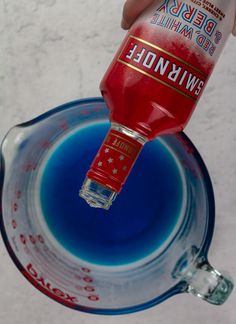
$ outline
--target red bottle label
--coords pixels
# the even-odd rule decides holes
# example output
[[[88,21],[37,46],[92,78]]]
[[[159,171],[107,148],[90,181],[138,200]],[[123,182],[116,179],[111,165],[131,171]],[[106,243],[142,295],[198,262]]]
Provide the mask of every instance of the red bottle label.
[[[159,83],[166,86],[191,100],[196,101],[201,93],[207,80],[208,75],[199,69],[187,62],[162,48],[135,36],[130,35],[118,60],[119,62]]]
[[[118,131],[111,129],[104,141],[96,157],[95,158],[87,175],[89,179],[90,178],[117,192],[120,192],[121,188],[130,172],[134,163],[136,160],[142,148],[142,144],[133,139],[126,135]]]

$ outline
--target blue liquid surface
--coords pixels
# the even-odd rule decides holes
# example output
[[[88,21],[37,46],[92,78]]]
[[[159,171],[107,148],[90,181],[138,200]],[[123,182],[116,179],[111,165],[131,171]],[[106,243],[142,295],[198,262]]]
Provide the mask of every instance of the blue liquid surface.
[[[40,190],[40,199],[43,216],[49,229],[55,238],[64,248],[77,257],[91,263],[106,266],[126,265],[144,258],[162,246],[170,236],[179,220],[183,198],[183,185],[179,169],[172,155],[159,139],[145,145],[123,189],[109,211],[89,207],[85,201],[79,197],[79,191],[85,177],[86,173],[108,130],[108,123],[98,123],[81,129],[65,138],[50,155],[43,171]]]

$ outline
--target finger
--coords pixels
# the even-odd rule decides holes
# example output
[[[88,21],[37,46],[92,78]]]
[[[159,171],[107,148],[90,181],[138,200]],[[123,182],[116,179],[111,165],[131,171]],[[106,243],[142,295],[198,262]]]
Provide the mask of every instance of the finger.
[[[126,30],[129,29],[132,24],[136,19],[142,12],[144,10],[155,0],[126,0],[123,11],[123,16],[121,24],[121,27]],[[236,21],[235,19],[235,24],[232,32],[235,37],[236,35]]]
[[[235,37],[236,35],[236,16],[235,18],[235,22],[233,30],[233,32],[232,32]]]
[[[132,24],[136,19],[142,12],[144,10],[152,3],[153,3],[154,0],[127,0],[124,6],[123,13],[123,17],[121,25],[123,29],[129,29]]]

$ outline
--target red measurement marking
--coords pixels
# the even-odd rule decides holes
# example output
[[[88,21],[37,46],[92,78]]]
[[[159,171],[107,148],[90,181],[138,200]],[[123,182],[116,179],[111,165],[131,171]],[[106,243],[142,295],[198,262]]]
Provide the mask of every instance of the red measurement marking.
[[[91,277],[87,276],[83,278],[84,281],[88,283],[89,283],[93,282],[93,279]]]
[[[43,244],[45,243],[43,236],[40,234],[38,236],[37,234],[38,241]]]
[[[99,106],[93,108],[95,109],[92,109],[96,112],[100,112],[103,111],[104,108],[102,107],[97,107]]]
[[[51,144],[49,140],[45,139],[47,140],[42,141],[41,146],[41,147],[45,149],[49,148]]]
[[[65,121],[61,123],[60,123],[59,127],[64,131],[68,130],[69,128],[69,126],[67,122]]]
[[[13,229],[16,229],[17,228],[17,224],[16,220],[13,219],[12,221],[12,225]]]
[[[90,115],[90,112],[87,110],[81,110],[80,113],[81,116],[86,116]]]
[[[196,179],[199,178],[199,173],[198,175],[197,171],[191,161],[183,160],[181,160],[181,165],[188,170],[190,171],[194,178],[195,177]]]
[[[15,212],[18,210],[18,204],[17,203],[13,203],[12,206],[12,211]]]
[[[19,238],[20,238],[21,243],[25,245],[27,243],[26,238],[23,234],[20,234]]]
[[[190,144],[192,143],[187,142],[189,141],[180,135],[182,134],[177,133],[176,136],[179,141],[183,144],[185,148],[187,153],[189,154],[193,154],[194,153],[194,149],[192,145]]]
[[[22,192],[19,190],[18,189],[15,193],[17,199],[20,199],[22,195]]]
[[[88,296],[88,299],[91,301],[98,301],[100,299],[99,296],[95,295],[92,295]]]
[[[82,266],[81,270],[86,273],[90,273],[92,271],[90,269],[83,267]]]
[[[26,172],[31,172],[36,170],[37,168],[37,163],[27,163],[29,164],[25,164],[23,167],[23,170]]]
[[[36,244],[36,242],[35,238],[31,235],[29,235],[29,238],[32,244]]]
[[[90,292],[94,292],[95,291],[95,287],[91,286],[85,286],[84,289],[85,291]]]

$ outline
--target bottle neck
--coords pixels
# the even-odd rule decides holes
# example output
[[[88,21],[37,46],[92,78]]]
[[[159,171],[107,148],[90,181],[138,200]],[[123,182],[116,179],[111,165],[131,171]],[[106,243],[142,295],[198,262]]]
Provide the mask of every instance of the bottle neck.
[[[145,137],[136,131],[133,130],[129,128],[118,123],[112,122],[111,125],[111,130],[116,130],[114,131],[120,132],[120,133],[125,135],[136,141],[142,145],[144,145],[148,140],[149,139]]]
[[[115,199],[117,195],[121,190],[143,146],[148,140],[138,133],[122,125],[116,123],[112,123],[111,128],[106,137],[100,149],[91,166],[80,192],[80,196],[85,199],[90,206],[105,209],[109,209],[112,203]]]

